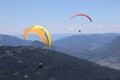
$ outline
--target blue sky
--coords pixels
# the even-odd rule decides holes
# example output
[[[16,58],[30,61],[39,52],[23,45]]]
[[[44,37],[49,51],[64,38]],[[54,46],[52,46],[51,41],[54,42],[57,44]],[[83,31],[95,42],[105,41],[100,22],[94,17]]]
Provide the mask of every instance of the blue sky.
[[[120,0],[115,0],[117,1],[111,0],[58,0],[60,1],[54,0],[0,0],[0,33],[3,34],[22,34],[25,28],[35,25],[40,25],[44,26],[48,29],[50,33],[54,34],[65,33],[78,33],[78,30],[81,29],[82,33],[116,33],[120,32]],[[77,17],[73,20],[71,22],[70,17],[73,15],[78,13],[84,13],[88,15],[93,19],[93,23],[91,23],[84,17]]]

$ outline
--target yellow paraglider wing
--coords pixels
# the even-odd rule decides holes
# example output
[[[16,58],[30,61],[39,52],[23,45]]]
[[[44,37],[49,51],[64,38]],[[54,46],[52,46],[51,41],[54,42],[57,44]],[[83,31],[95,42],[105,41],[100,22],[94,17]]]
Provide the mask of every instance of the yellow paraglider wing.
[[[52,45],[52,38],[48,30],[42,26],[37,25],[32,28],[37,29],[41,29],[45,31],[48,41],[49,47]]]
[[[52,39],[50,33],[47,31],[48,30],[41,26],[38,27],[34,26],[32,27],[28,27],[30,28],[25,29],[24,34],[24,39],[27,39],[31,32],[34,32],[35,33],[43,40],[47,47],[50,47],[52,44]],[[46,34],[46,35],[45,36],[45,34]]]

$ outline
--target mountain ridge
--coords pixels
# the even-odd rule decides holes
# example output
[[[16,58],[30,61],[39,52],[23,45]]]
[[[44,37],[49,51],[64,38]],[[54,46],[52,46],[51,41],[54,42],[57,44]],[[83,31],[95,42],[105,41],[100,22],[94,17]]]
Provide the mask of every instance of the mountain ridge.
[[[58,52],[51,50],[38,48],[32,47],[25,47],[21,46],[17,47],[3,46],[1,47],[0,48],[0,79],[5,80],[10,80],[8,79],[15,80],[36,80],[89,80],[87,79],[92,80],[120,80],[120,71],[119,71],[98,65],[99,64],[92,63],[86,60],[70,56],[63,53]],[[36,72],[36,68],[37,68],[39,63],[43,63],[43,67],[40,67]]]

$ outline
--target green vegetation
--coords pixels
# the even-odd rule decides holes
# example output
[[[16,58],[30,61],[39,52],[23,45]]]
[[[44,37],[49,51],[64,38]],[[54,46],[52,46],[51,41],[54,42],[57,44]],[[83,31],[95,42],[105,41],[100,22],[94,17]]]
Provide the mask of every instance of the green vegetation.
[[[94,63],[81,59],[76,58],[68,55],[50,50],[38,48],[30,47],[10,47],[2,46],[4,47],[0,47],[0,80],[120,80],[120,71],[119,71],[105,67],[103,67]],[[42,67],[41,67],[37,69],[39,63],[43,63]]]

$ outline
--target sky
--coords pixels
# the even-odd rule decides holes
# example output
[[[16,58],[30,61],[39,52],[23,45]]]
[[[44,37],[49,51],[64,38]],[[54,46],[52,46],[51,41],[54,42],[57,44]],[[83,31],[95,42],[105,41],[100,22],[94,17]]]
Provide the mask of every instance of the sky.
[[[78,33],[79,29],[81,30],[81,33],[119,33],[120,31],[120,0],[78,0],[0,0],[0,34],[23,34],[23,31],[27,28],[31,26],[37,25],[41,25],[48,29],[51,34],[71,33]],[[92,18],[93,22],[91,24],[88,19],[84,17],[77,17],[72,20],[70,20],[71,16],[72,16],[79,13],[83,13],[88,15]]]

